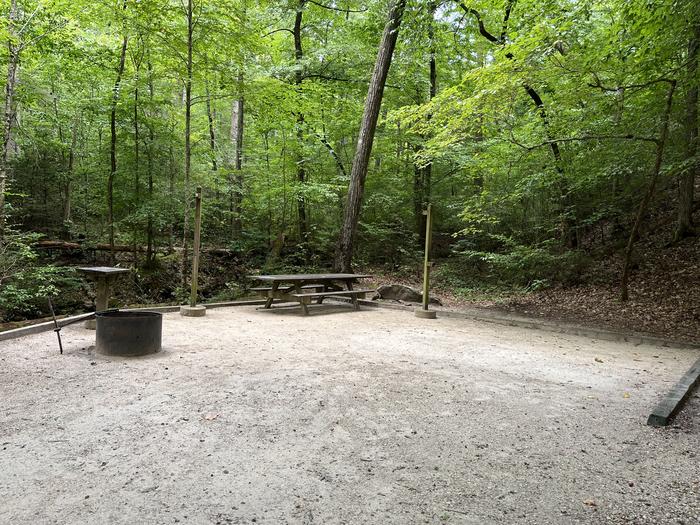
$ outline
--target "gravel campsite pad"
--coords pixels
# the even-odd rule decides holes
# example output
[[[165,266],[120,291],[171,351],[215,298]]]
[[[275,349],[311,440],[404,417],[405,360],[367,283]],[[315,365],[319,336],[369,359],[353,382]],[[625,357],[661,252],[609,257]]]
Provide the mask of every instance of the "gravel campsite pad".
[[[210,310],[203,319],[164,315],[162,353],[142,358],[109,358],[92,353],[95,334],[76,324],[63,331],[65,354],[59,356],[55,334],[50,332],[0,343],[0,523],[381,523],[700,523],[700,399],[695,395],[672,428],[656,429],[646,426],[646,417],[659,399],[698,357],[698,351],[615,343],[459,319],[422,320],[403,312],[324,305],[303,318],[297,308],[260,311],[251,306]]]

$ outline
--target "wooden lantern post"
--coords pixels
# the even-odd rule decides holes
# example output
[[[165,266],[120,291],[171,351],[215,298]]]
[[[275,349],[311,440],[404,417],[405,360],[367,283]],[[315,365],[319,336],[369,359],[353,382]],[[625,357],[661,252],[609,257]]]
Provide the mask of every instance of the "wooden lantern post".
[[[193,247],[193,255],[190,300],[188,306],[181,306],[180,313],[184,316],[200,317],[206,315],[206,308],[201,305],[197,306],[197,297],[198,279],[200,252],[201,220],[201,195],[202,191],[201,187],[197,187],[195,198],[194,240]]]

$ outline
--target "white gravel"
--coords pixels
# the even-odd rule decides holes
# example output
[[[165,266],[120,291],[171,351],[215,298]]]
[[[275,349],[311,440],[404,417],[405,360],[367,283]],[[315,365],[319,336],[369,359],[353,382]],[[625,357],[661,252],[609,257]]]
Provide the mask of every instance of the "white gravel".
[[[213,523],[523,523],[700,523],[700,404],[695,398],[677,425],[667,429],[648,428],[644,422],[656,402],[699,356],[697,351],[622,344],[457,319],[422,320],[403,312],[324,305],[303,318],[296,308],[261,311],[249,306],[209,310],[205,318],[164,317],[163,353],[143,358],[108,358],[91,353],[95,334],[77,325],[64,329],[65,355],[59,356],[53,332],[0,343],[0,524]]]

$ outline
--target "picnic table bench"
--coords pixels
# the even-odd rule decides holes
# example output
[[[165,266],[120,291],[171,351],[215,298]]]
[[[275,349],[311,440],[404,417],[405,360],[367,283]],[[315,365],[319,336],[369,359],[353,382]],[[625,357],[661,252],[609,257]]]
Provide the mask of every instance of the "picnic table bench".
[[[314,298],[320,305],[326,297],[338,296],[350,298],[355,309],[359,310],[358,298],[364,298],[366,293],[375,292],[371,289],[354,289],[353,284],[356,280],[371,277],[371,275],[359,274],[340,273],[336,274],[301,274],[279,275],[254,275],[248,277],[271,284],[270,286],[251,288],[267,297],[264,309],[271,309],[274,298],[299,303],[304,315],[308,315],[308,306]]]

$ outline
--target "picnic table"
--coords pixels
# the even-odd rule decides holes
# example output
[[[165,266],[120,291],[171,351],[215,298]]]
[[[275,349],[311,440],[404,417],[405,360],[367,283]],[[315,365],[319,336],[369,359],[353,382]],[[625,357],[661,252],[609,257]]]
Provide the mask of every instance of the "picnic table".
[[[356,280],[373,277],[371,275],[361,274],[338,273],[336,274],[301,274],[279,275],[254,275],[249,277],[269,284],[269,286],[255,288],[251,289],[260,293],[267,298],[264,308],[271,309],[274,298],[285,301],[298,302],[304,315],[308,315],[308,306],[314,298],[320,305],[325,297],[342,296],[350,298],[355,309],[359,310],[358,298],[364,298],[365,294],[375,290],[369,289],[354,289],[353,284]]]

